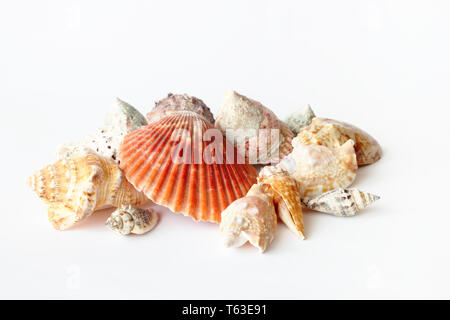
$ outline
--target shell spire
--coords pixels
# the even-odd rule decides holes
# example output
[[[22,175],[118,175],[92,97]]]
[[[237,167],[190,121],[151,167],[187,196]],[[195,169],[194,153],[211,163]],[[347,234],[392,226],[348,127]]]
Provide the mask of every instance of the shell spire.
[[[221,134],[206,118],[209,111],[199,99],[176,95],[171,95],[158,104],[149,116],[151,121],[149,125],[127,135],[124,139],[119,151],[120,165],[128,180],[139,190],[156,203],[167,207],[176,213],[181,213],[192,218],[196,221],[220,222],[220,213],[233,201],[244,196],[250,188],[256,181],[256,171],[254,167],[244,162],[233,146],[229,146]],[[174,103],[180,103],[179,100],[184,101],[178,112]],[[199,103],[195,105],[185,104],[186,100]]]

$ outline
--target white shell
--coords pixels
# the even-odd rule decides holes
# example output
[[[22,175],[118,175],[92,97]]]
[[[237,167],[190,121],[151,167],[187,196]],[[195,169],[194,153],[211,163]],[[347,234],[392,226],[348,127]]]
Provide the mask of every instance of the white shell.
[[[141,114],[134,107],[117,98],[107,115],[103,128],[98,129],[96,133],[79,142],[63,144],[56,149],[57,160],[72,157],[81,157],[89,154],[96,153],[118,163],[118,149],[125,135],[147,124],[145,117]]]
[[[123,235],[134,234],[143,234],[148,232],[152,230],[156,225],[158,221],[158,214],[152,209],[143,209],[133,206],[122,206],[122,207],[113,212],[106,222],[106,225],[113,230]]]
[[[341,217],[352,216],[356,215],[361,210],[368,206],[372,203],[380,199],[380,197],[369,193],[363,192],[357,189],[353,188],[348,189],[338,188],[311,199],[302,199],[303,205],[313,210],[330,214]]]
[[[260,252],[264,252],[274,238],[277,222],[272,196],[263,192],[262,187],[258,185],[253,185],[246,196],[235,201],[222,213],[222,220],[220,225],[220,229],[223,243],[227,247],[240,247],[248,241],[254,246],[259,248]]]

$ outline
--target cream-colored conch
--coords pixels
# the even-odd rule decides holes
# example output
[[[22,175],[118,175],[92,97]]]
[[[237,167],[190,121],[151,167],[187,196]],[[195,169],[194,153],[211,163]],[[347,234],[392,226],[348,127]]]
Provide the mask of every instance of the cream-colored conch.
[[[153,209],[142,209],[138,207],[134,206],[122,206],[122,207],[113,212],[106,222],[106,225],[113,230],[123,235],[134,234],[143,234],[148,232],[152,230],[156,225],[158,220],[158,216],[157,212]]]
[[[355,179],[358,166],[352,140],[349,140],[341,146],[335,149],[331,149],[323,146],[315,145],[304,145],[296,137],[293,141],[294,151],[286,157],[277,165],[277,168],[287,171],[289,175],[299,183],[301,198],[311,198],[331,190],[338,188],[345,188],[351,185]]]
[[[273,200],[271,195],[263,191],[262,186],[254,184],[245,197],[239,199],[230,204],[222,213],[222,218],[220,228],[223,242],[226,247],[240,247],[248,241],[254,246],[259,248],[260,252],[264,252],[274,238],[277,222]]]
[[[47,166],[29,178],[29,185],[48,206],[48,219],[56,230],[64,230],[89,216],[96,210],[124,205],[142,205],[148,201],[144,194],[139,192],[128,182],[115,162],[95,154],[88,154],[82,157],[62,159],[53,164]]]
[[[290,230],[296,234],[299,238],[303,239],[305,238],[304,234],[303,215],[301,203],[300,192],[298,184],[295,179],[291,178],[288,173],[282,170],[278,170],[274,167],[266,167],[259,173],[258,182],[263,188],[264,192],[271,194],[274,200],[276,211],[281,220],[285,223]]]
[[[362,130],[352,125],[334,120],[318,118],[314,118],[310,125],[300,130],[300,132],[295,139],[297,143],[320,145],[330,148],[337,148],[346,143],[349,139],[353,140],[357,159],[359,166],[371,164],[379,160],[382,155],[382,151],[378,142],[371,136]]]
[[[334,190],[330,191],[311,199],[302,199],[303,205],[313,210],[330,214],[341,217],[352,216],[356,215],[361,210],[365,208],[374,202],[380,199],[380,197],[354,188],[347,189],[339,188]]]

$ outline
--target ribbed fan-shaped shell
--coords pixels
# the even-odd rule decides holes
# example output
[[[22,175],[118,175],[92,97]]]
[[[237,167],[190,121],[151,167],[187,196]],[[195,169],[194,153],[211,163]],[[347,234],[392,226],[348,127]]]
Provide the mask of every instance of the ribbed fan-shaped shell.
[[[181,111],[166,116],[157,121],[127,135],[122,143],[119,154],[121,162],[121,167],[127,178],[138,190],[143,191],[152,201],[169,208],[173,211],[191,217],[196,221],[202,220],[219,223],[222,211],[235,200],[244,196],[256,180],[257,173],[253,166],[246,164],[239,164],[216,153],[211,157],[206,159],[202,156],[205,150],[210,150],[211,143],[202,139],[205,132],[210,129],[216,130],[210,132],[219,134],[212,124],[203,117],[194,112],[186,111]],[[236,161],[237,155],[235,148],[227,152],[225,139],[220,135],[215,143],[219,147],[223,147],[223,154],[230,154]],[[174,155],[181,155],[180,149],[184,150],[181,159],[175,159]]]

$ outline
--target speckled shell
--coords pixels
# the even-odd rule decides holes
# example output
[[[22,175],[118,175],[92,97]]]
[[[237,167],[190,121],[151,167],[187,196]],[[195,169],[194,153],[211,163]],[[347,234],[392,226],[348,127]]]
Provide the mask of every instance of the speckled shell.
[[[262,186],[254,184],[245,197],[234,201],[222,214],[222,221],[220,225],[220,230],[223,243],[227,247],[240,247],[248,241],[254,246],[259,248],[260,252],[264,252],[273,240],[275,233],[277,222],[272,196],[262,190]]]
[[[314,118],[309,126],[303,128],[295,139],[300,143],[309,144],[322,145],[331,148],[336,148],[344,144],[347,140],[352,139],[355,144],[354,146],[356,153],[358,165],[366,165],[371,164],[379,160],[382,155],[382,151],[378,142],[368,134],[360,129],[352,125],[346,123],[328,119]]]
[[[287,225],[290,230],[296,234],[299,238],[304,239],[304,234],[303,215],[301,203],[299,186],[295,179],[290,177],[287,172],[283,171],[274,172],[266,169],[267,170],[262,170],[258,178],[258,183],[262,186],[264,191],[272,195],[274,200],[276,211],[281,220]]]
[[[55,164],[47,166],[29,178],[29,185],[48,206],[48,218],[55,229],[62,230],[67,229],[90,215],[96,210],[113,206],[118,207],[124,204],[139,205],[146,203],[148,199],[141,193],[135,190],[133,186],[126,180],[117,164],[110,160],[94,154],[90,154],[79,158],[70,158],[59,160]]]
[[[201,99],[185,94],[175,94],[169,93],[167,97],[155,103],[155,106],[152,111],[147,114],[147,119],[149,124],[158,121],[163,118],[174,113],[182,111],[188,111],[193,112],[203,117],[207,121],[214,124],[214,119],[213,115],[210,110]]]
[[[299,110],[291,114],[286,118],[285,122],[289,128],[294,134],[298,134],[303,127],[308,126],[311,122],[315,115],[313,111],[310,106],[311,105],[306,105],[308,106],[301,110]]]
[[[238,164],[217,152],[213,156],[206,159],[201,156],[211,149],[212,143],[201,139],[206,132],[215,132],[221,136],[214,141],[218,149],[223,148],[223,155],[234,154],[234,159],[238,159],[236,151],[232,146],[228,151],[225,140],[217,129],[201,115],[184,109],[178,112],[171,110],[171,113],[141,129],[133,132],[125,137],[119,153],[122,168],[127,178],[137,189],[142,191],[152,200],[160,205],[166,206],[174,212],[192,217],[196,221],[220,222],[220,213],[233,201],[244,196],[256,180],[257,173],[253,166],[246,164]],[[174,159],[173,154],[180,155],[179,150],[184,150],[181,159]]]
[[[302,199],[303,205],[313,210],[330,214],[341,217],[352,216],[356,215],[361,210],[365,208],[374,202],[380,199],[380,197],[369,193],[363,192],[354,188],[347,189],[339,188],[340,189],[333,190],[311,199]]]
[[[243,150],[238,150],[245,155],[246,160],[253,164],[260,164],[277,163],[292,150],[291,142],[294,135],[286,125],[280,121],[274,113],[259,102],[248,98],[233,91],[228,91],[225,96],[215,123],[216,127],[219,128],[229,141],[235,143],[239,146],[244,145]]]
[[[56,149],[57,160],[72,157],[81,157],[89,154],[96,153],[118,163],[118,149],[125,135],[147,124],[145,117],[141,114],[134,107],[117,98],[107,115],[103,128],[98,129],[96,133],[79,142],[63,144]]]
[[[134,206],[122,206],[113,212],[106,222],[106,226],[119,233],[123,235],[134,234],[143,234],[148,232],[152,230],[156,225],[158,221],[158,215],[155,210],[151,208],[147,209],[142,209],[138,207]]]
[[[356,155],[353,146],[353,141],[349,140],[340,147],[333,149],[317,145],[307,145],[301,144],[297,139],[293,139],[293,144],[294,148],[293,152],[283,159],[277,166],[282,169],[288,172],[290,176],[299,182],[301,198],[309,198],[314,197],[331,190],[338,188],[345,188],[351,185],[356,177],[357,167]]]

